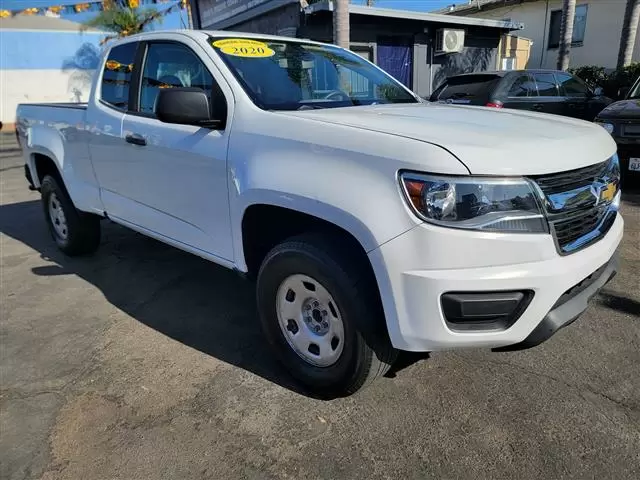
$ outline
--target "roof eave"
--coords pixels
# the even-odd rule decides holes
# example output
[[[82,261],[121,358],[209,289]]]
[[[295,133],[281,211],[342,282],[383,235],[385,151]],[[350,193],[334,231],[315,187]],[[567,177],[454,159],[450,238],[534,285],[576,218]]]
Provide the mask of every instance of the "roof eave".
[[[492,10],[501,8],[518,6],[519,4],[526,3],[536,2],[541,0],[512,0],[508,1],[500,0],[496,0],[495,2],[485,3],[479,5],[468,3],[470,4],[456,6],[452,9],[442,8],[434,11],[434,13],[441,14],[448,16],[463,16]]]
[[[365,15],[388,18],[394,18],[459,25],[468,26],[481,26],[493,28],[498,28],[506,30],[520,30],[525,26],[521,23],[517,22],[509,22],[477,18],[458,17],[451,15],[432,13],[419,12],[372,7],[350,4],[349,9],[351,14]],[[304,9],[304,13],[308,15],[322,11],[333,11],[333,2],[325,0],[310,5]]]

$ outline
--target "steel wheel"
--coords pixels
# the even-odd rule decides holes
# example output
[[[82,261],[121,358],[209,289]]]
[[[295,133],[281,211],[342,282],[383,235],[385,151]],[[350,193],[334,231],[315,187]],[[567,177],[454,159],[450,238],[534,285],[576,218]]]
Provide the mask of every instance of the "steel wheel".
[[[298,274],[286,277],[278,288],[276,307],[280,327],[285,338],[293,350],[306,362],[317,367],[329,367],[337,362],[344,348],[344,325],[336,303],[326,288],[316,280],[306,275]]]
[[[68,238],[68,230],[66,217],[59,199],[56,194],[52,192],[49,197],[48,206],[48,211],[52,226],[56,234],[60,239],[65,240]]]

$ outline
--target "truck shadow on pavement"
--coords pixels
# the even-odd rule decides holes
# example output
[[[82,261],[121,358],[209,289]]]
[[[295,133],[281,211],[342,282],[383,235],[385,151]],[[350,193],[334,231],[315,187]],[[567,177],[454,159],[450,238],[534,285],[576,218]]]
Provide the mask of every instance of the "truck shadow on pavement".
[[[276,361],[262,335],[256,307],[254,284],[241,278],[233,272],[107,221],[102,222],[102,243],[98,252],[91,256],[71,258],[58,251],[46,228],[40,203],[36,200],[0,206],[0,232],[25,244],[39,253],[41,258],[51,264],[32,268],[32,272],[38,276],[52,277],[64,275],[77,275],[99,289],[110,303],[136,320],[181,343],[225,362],[249,371],[283,387],[305,396],[311,395],[300,387]],[[399,371],[422,359],[425,355],[407,355],[402,356],[388,375],[392,377]],[[87,315],[94,314],[88,304]]]

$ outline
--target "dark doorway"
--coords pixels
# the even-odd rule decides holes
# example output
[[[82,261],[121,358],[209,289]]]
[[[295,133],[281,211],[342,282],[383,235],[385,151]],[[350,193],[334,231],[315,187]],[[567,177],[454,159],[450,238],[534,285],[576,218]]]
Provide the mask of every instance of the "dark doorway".
[[[384,70],[409,88],[412,88],[413,58],[413,45],[407,38],[389,37],[380,37],[378,40],[377,57],[377,64]]]

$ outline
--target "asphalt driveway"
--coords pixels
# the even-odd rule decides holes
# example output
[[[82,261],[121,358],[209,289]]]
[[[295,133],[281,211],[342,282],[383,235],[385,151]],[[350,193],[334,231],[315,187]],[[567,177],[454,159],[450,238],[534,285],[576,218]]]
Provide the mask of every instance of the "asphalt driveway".
[[[397,371],[355,396],[328,402],[305,396],[273,360],[260,333],[252,285],[223,269],[105,221],[102,247],[94,257],[75,259],[65,258],[55,248],[46,231],[37,193],[28,192],[15,146],[6,144],[0,154],[1,311],[0,348],[0,478],[5,479],[272,479],[380,479],[471,478],[475,479],[640,478],[640,194],[625,196],[626,235],[621,250],[622,271],[580,320],[538,348],[509,354],[475,350],[433,354],[427,358],[405,356]]]

